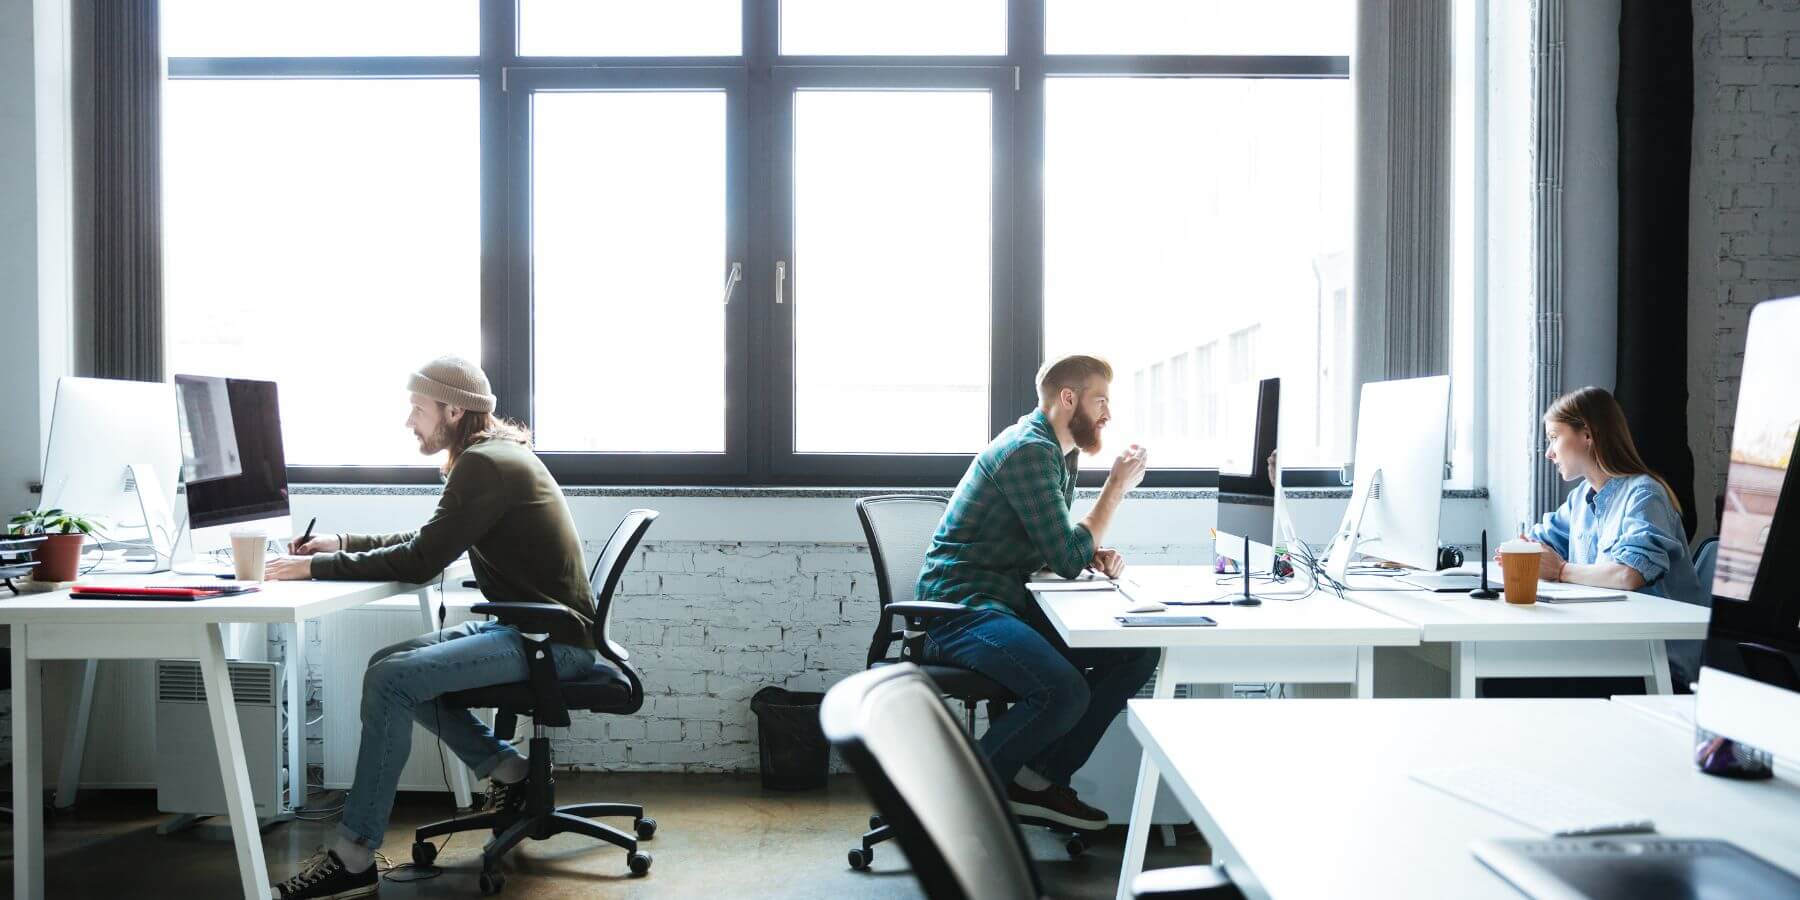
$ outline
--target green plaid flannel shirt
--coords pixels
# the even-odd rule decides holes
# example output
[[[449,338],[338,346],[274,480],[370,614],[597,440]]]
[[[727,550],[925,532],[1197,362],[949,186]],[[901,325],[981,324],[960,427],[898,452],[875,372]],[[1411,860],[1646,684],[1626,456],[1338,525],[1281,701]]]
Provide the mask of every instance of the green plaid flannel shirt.
[[[1000,609],[1022,617],[1034,602],[1024,585],[1032,573],[1047,568],[1064,577],[1076,577],[1092,560],[1096,545],[1086,526],[1071,522],[1070,513],[1076,482],[1076,453],[1063,454],[1053,428],[1042,410],[1036,410],[1000,434],[974,461],[958,486],[928,550],[917,586],[917,599],[959,603],[974,609]]]

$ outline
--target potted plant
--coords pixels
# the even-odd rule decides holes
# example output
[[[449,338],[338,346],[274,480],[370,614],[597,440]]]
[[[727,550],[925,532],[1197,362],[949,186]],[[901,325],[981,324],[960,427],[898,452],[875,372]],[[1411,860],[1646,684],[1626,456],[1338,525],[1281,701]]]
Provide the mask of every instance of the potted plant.
[[[74,581],[78,572],[81,549],[87,535],[97,530],[94,523],[80,516],[66,513],[60,509],[22,511],[9,521],[9,530],[16,535],[45,535],[44,542],[36,550],[37,565],[32,574],[34,581],[56,583]]]

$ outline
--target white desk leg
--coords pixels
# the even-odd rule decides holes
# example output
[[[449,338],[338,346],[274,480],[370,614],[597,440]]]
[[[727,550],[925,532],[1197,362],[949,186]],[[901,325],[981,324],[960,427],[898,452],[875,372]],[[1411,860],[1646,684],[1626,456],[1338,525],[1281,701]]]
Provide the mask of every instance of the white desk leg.
[[[1661,640],[1648,640],[1648,645],[1652,674],[1645,679],[1647,690],[1652,693],[1666,695],[1674,693],[1667,655],[1666,643]]]
[[[248,776],[244,746],[239,726],[224,648],[222,624],[204,624],[204,649],[200,659],[211,724],[240,873],[244,897],[256,900],[270,900],[271,896],[259,826]]]
[[[305,622],[288,623],[285,628],[287,644],[286,653],[288,680],[288,733],[289,811],[304,807],[308,799],[308,783],[306,763],[306,751],[308,734],[306,694],[307,676]]]
[[[1472,699],[1477,697],[1476,656],[1476,643],[1471,641],[1462,641],[1454,644],[1451,649],[1451,686],[1452,697]]]
[[[453,754],[443,754],[441,758],[446,769],[446,776],[450,783],[455,805],[458,810],[470,809],[473,803],[470,773],[462,761]],[[428,587],[421,587],[416,591],[426,632],[437,630],[438,625],[431,608],[432,589]]]
[[[1130,817],[1117,893],[1118,900],[1132,900],[1131,885],[1142,871],[1159,785],[1159,773],[1149,753],[1143,751]],[[1171,650],[1163,648],[1152,695],[1157,699],[1173,698],[1175,683],[1170,664]]]
[[[43,814],[42,690],[40,661],[29,659],[30,642],[29,627],[21,624],[11,626],[12,726],[14,873],[14,897],[20,900],[44,900]]]
[[[57,789],[54,798],[54,807],[65,810],[73,806],[78,792],[83,758],[91,715],[92,700],[95,684],[98,660],[80,661],[81,671],[79,688],[71,699],[71,707],[65,733],[65,738]]]

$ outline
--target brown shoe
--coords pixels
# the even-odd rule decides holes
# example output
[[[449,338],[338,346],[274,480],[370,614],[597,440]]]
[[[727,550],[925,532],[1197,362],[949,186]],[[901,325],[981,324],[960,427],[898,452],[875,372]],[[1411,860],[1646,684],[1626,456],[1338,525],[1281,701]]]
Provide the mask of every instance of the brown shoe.
[[[1030,791],[1015,783],[1006,787],[1013,814],[1023,823],[1083,831],[1100,831],[1107,827],[1109,819],[1106,813],[1082,802],[1071,788],[1053,785],[1041,791]]]

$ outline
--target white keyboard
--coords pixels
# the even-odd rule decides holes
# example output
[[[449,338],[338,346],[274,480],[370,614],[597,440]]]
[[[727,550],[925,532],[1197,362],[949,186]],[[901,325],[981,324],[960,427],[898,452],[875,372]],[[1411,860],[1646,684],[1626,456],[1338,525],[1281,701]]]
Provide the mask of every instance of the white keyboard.
[[[1515,821],[1559,837],[1655,832],[1651,818],[1517,767],[1493,764],[1418,771],[1411,774],[1412,779]]]

